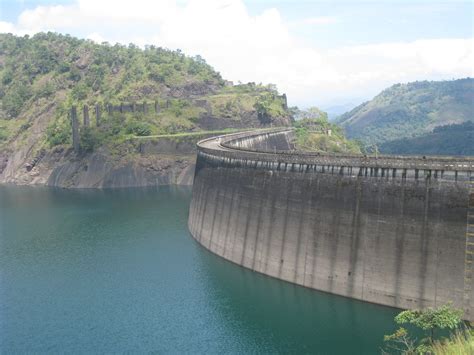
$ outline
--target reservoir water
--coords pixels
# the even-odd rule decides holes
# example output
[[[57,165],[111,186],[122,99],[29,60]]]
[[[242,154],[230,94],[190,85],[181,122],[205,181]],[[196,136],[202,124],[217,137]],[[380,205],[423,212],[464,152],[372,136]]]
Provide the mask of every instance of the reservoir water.
[[[310,290],[254,273],[230,263],[206,251],[193,240],[187,229],[187,215],[191,192],[189,188],[168,187],[149,189],[101,190],[64,190],[48,188],[0,186],[0,353],[43,352],[47,353],[82,352],[244,353],[379,354],[383,336],[394,330],[393,318],[397,310]]]

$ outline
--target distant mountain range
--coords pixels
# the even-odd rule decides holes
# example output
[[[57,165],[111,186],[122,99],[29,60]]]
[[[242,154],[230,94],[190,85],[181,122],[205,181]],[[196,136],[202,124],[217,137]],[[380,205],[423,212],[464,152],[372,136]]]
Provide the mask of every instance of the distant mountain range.
[[[468,78],[450,81],[426,81],[403,84],[397,84],[383,91],[373,99],[360,105],[339,117],[336,122],[345,128],[348,138],[360,140],[368,150],[376,146],[382,153],[405,154],[434,154],[467,155],[473,154],[472,125],[463,123],[468,122],[474,122],[474,79]]]

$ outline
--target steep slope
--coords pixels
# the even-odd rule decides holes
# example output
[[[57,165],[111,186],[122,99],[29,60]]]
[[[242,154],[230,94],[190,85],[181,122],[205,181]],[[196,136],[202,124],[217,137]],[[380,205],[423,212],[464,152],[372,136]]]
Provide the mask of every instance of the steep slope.
[[[349,138],[359,138],[367,147],[375,144],[380,145],[380,149],[387,146],[383,144],[394,140],[414,138],[432,132],[435,127],[462,123],[468,121],[474,121],[474,79],[468,78],[450,81],[432,82],[425,81],[406,84],[397,84],[383,91],[372,100],[361,105],[340,117],[336,122],[344,127]],[[389,151],[395,154],[402,151]],[[438,150],[437,154],[442,152]]]
[[[77,170],[99,165],[104,172],[101,181],[96,181],[92,186],[109,186],[104,176],[126,167],[128,176],[146,175],[146,185],[157,181],[174,180],[167,175],[178,176],[183,169],[172,170],[182,165],[179,161],[186,161],[185,169],[193,162],[193,152],[171,154],[150,157],[153,168],[147,169],[147,158],[134,141],[137,136],[173,135],[236,128],[292,124],[286,105],[286,96],[278,94],[274,87],[255,84],[234,85],[226,81],[200,56],[188,57],[181,52],[151,46],[141,49],[133,45],[128,46],[103,44],[99,45],[92,42],[54,33],[41,33],[31,37],[17,37],[10,34],[0,34],[0,182],[54,184],[61,180],[61,186],[77,186],[73,177],[83,173]],[[71,152],[71,125],[69,115],[72,105],[77,106],[81,123],[83,105],[89,105],[90,127],[80,126],[81,154]],[[147,102],[147,110],[118,110],[108,113],[106,107],[142,107]],[[97,125],[94,118],[96,104],[101,112],[101,125]],[[68,171],[69,181],[58,177],[57,170]],[[133,185],[133,176],[124,185]]]
[[[298,150],[315,152],[328,153],[361,154],[359,142],[346,139],[342,128],[335,124],[329,122],[328,114],[316,107],[312,107],[306,110],[296,110],[295,115],[296,119],[293,125],[295,128],[296,137],[295,146]]]
[[[433,131],[414,138],[404,138],[383,143],[380,147],[380,150],[389,154],[403,154],[414,155],[418,154],[431,155],[455,155],[474,156],[474,122],[470,121],[460,124],[456,124],[436,127]]]

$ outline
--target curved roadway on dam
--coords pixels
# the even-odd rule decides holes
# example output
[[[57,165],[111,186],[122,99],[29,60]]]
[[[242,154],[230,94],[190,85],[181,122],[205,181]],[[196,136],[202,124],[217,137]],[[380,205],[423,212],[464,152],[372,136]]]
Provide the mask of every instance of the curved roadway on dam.
[[[449,302],[464,310],[466,319],[474,320],[474,265],[474,158],[428,157],[325,155],[293,151],[293,132],[290,128],[233,134],[204,140],[198,143],[198,155],[188,225],[193,237],[206,248],[228,260],[261,273],[310,288],[394,307],[415,308],[440,305]]]

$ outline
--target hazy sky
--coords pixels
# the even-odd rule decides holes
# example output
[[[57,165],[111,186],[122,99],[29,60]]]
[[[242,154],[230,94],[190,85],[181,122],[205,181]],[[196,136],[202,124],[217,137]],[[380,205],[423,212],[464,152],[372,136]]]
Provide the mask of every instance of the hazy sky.
[[[23,34],[50,30],[90,39],[98,42],[152,44],[173,49],[179,48],[189,55],[201,54],[225,78],[233,81],[275,83],[281,92],[287,92],[290,104],[302,106],[317,105],[324,107],[332,105],[369,99],[384,88],[394,83],[418,80],[437,80],[474,76],[474,1],[460,1],[313,1],[171,0],[155,1],[133,0],[128,1],[78,0],[0,0],[0,32]]]

